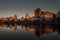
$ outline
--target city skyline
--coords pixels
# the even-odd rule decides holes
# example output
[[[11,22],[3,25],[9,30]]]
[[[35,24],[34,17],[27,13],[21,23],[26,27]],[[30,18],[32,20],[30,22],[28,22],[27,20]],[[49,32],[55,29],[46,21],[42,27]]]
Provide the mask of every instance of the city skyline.
[[[18,20],[16,19],[25,19],[30,20],[32,18],[34,21],[34,18],[40,18],[49,19],[51,19],[49,18],[54,19],[54,17],[55,17],[59,14],[57,12],[57,15],[52,12],[48,11],[43,11],[39,8],[36,8],[34,11],[34,16],[31,16],[27,11],[26,14],[23,16],[18,18],[18,15],[16,14],[15,13],[12,17],[12,15],[8,17],[2,17],[4,16],[0,17],[0,20],[7,20],[7,18],[12,19],[12,20],[14,19]],[[60,12],[59,10],[58,12]],[[56,16],[54,16],[54,15],[55,15]]]
[[[0,39],[2,40],[6,40],[4,39],[9,40],[60,40],[60,0],[0,0]]]
[[[0,0],[0,17],[4,17],[2,16],[7,17],[9,17],[15,15],[13,14],[17,14],[19,18],[25,15],[27,11],[31,16],[34,16],[34,10],[37,8],[41,8],[43,12],[44,11],[48,11],[56,13],[58,13],[56,12],[60,10],[60,6],[59,3],[60,1],[58,0],[45,0],[47,1],[43,0],[36,0],[38,1],[34,0]]]

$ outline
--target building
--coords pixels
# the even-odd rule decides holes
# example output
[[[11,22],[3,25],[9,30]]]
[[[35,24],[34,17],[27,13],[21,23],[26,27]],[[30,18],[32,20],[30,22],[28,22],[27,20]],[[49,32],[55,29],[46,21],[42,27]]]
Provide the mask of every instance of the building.
[[[41,9],[40,8],[36,8],[38,9],[35,9],[35,17],[40,17],[41,13]]]
[[[28,12],[27,12],[25,16],[26,17],[24,18],[29,20],[30,16]]]
[[[17,19],[17,15],[15,13],[14,17],[15,21]]]
[[[18,20],[23,21],[24,19],[24,17],[22,17]]]
[[[56,17],[60,17],[60,11],[58,11],[56,15]]]
[[[44,15],[44,19],[47,20],[53,20],[54,16],[54,14],[52,12],[46,11]]]
[[[56,20],[57,24],[59,24],[60,26],[60,11],[58,11],[56,15]]]
[[[11,21],[15,18],[12,16],[8,18],[10,19],[9,20]]]

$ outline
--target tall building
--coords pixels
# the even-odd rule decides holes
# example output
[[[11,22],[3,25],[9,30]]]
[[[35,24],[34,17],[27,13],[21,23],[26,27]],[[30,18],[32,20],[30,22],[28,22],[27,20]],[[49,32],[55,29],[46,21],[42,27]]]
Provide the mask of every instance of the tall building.
[[[58,11],[56,15],[56,21],[60,26],[60,11]]]
[[[29,19],[30,17],[29,13],[27,12],[25,16],[25,19]]]
[[[15,13],[14,18],[14,20],[17,21],[17,15]]]
[[[41,13],[41,9],[40,8],[36,8],[38,9],[35,9],[35,17],[40,17]]]
[[[60,11],[58,11],[56,15],[56,17],[60,17]]]
[[[14,18],[17,19],[17,15],[15,13]]]

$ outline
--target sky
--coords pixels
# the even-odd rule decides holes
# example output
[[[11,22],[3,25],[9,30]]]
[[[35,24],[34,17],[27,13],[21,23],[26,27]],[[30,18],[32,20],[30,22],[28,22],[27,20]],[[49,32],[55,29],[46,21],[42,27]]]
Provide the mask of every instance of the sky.
[[[14,15],[17,14],[18,18],[22,17],[23,16],[24,17],[27,12],[31,15],[29,16],[34,16],[34,10],[37,8],[39,8],[43,11],[48,11],[56,13],[58,13],[56,12],[60,10],[60,0],[0,0],[0,17],[9,17]]]

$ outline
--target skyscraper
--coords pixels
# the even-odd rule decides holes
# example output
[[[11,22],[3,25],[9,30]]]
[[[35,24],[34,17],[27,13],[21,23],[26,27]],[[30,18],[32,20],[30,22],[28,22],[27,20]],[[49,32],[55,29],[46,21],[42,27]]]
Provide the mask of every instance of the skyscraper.
[[[35,17],[40,17],[41,13],[41,9],[40,8],[36,8],[38,9],[35,9]]]

